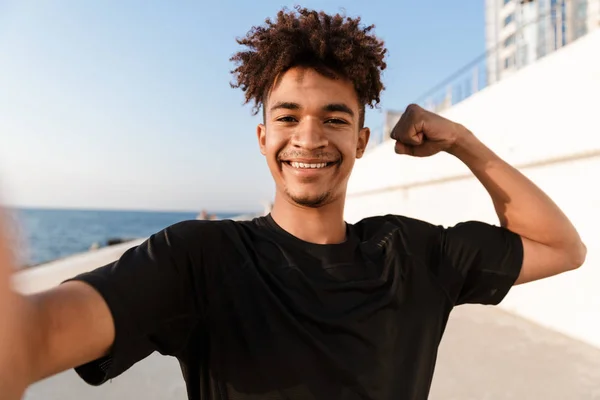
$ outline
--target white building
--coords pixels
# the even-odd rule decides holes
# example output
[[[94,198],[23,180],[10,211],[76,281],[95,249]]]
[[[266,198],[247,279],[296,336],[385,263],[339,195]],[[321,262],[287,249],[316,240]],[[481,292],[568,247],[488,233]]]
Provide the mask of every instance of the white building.
[[[573,43],[515,72],[510,76],[441,112],[442,116],[464,125],[500,156],[535,182],[554,199],[576,226],[589,250],[585,265],[576,271],[513,288],[500,307],[600,348],[600,192],[598,183],[600,174],[600,129],[597,98],[600,91],[600,29],[596,29]],[[358,161],[349,182],[345,211],[346,221],[353,223],[370,215],[400,214],[424,220],[437,225],[450,226],[462,221],[475,220],[498,224],[498,219],[488,194],[466,166],[454,157],[444,153],[425,158],[398,156],[394,151],[394,141],[388,140],[375,148]],[[577,397],[525,396],[519,397],[528,399],[571,398]]]
[[[599,26],[600,0],[486,0],[486,48],[489,54],[487,58],[487,79],[489,84],[493,83],[538,59],[562,47],[595,29]]]

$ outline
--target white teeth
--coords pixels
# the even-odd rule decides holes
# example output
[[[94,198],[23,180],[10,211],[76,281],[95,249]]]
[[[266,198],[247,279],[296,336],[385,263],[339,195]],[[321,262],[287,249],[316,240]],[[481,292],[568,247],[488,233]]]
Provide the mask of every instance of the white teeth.
[[[295,168],[305,168],[303,169],[312,168],[323,168],[328,165],[326,164],[328,163],[316,163],[312,164],[297,162],[290,162],[291,166]]]

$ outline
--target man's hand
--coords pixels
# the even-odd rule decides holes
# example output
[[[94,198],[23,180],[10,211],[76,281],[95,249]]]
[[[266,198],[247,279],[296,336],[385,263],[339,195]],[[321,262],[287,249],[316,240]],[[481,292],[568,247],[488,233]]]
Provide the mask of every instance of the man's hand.
[[[395,150],[397,154],[406,154],[418,157],[427,157],[435,154],[441,151],[451,152],[457,140],[468,132],[462,125],[458,124],[426,110],[415,104],[410,104],[393,129],[390,137],[396,141]]]

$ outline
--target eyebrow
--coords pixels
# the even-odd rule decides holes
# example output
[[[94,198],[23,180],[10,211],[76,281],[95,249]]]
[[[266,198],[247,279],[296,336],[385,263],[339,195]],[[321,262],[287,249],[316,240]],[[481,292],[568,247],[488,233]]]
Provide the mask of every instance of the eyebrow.
[[[323,111],[334,112],[342,112],[354,117],[354,113],[350,107],[345,104],[341,103],[330,103],[321,108]],[[272,112],[278,109],[299,110],[301,108],[300,104],[292,102],[277,102],[271,107],[270,111]]]
[[[339,103],[332,103],[323,107],[324,112],[325,111],[334,112],[340,112],[345,113],[351,116],[352,117],[354,117],[354,113],[351,108],[346,105],[347,104]]]
[[[290,102],[277,102],[271,107],[270,111],[272,112],[278,109],[280,109],[297,110],[301,108],[299,104],[298,103]]]

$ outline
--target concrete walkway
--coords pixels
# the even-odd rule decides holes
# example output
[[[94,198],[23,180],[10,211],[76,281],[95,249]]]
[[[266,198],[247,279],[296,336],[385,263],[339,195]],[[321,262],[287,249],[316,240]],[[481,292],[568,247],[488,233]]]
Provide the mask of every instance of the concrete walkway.
[[[454,310],[441,346],[430,400],[506,400],[510,399],[559,400],[600,399],[600,350],[541,327],[495,307],[462,306]],[[157,356],[151,356],[128,371],[122,376],[100,387],[88,387],[71,371],[41,382],[31,387],[25,396],[26,400],[129,400],[133,398],[142,398],[146,400],[185,400],[187,396],[177,362],[173,359]]]
[[[505,400],[512,399],[553,400],[600,399],[600,349],[551,331],[496,307],[462,306],[454,310],[441,346],[430,399],[435,400]]]

